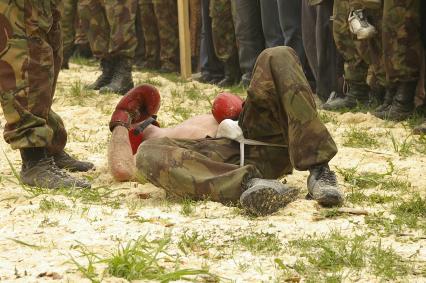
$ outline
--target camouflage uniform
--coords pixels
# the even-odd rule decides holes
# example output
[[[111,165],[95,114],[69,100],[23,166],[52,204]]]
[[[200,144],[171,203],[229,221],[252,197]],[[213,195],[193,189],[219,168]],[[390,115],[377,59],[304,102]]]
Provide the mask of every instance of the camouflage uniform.
[[[190,0],[189,2],[190,16],[190,25],[191,47],[191,55],[193,59],[194,60],[198,60],[200,52],[200,46],[201,38],[200,40],[201,26],[202,22],[201,21],[201,0]]]
[[[382,24],[382,31],[384,59],[387,81],[391,84],[402,82],[414,82],[418,80],[422,61],[422,48],[420,36],[420,16],[419,12],[420,6],[420,0],[384,0]]]
[[[79,0],[78,10],[81,20],[83,29],[87,31],[88,38],[94,56],[101,59],[114,56],[121,56],[133,59],[137,43],[135,32],[135,20],[137,8],[137,0]]]
[[[246,146],[245,157],[245,166],[239,167],[239,146],[237,142],[222,138],[208,138],[197,140],[175,139],[166,138],[152,139],[142,143],[137,154],[137,166],[139,174],[147,180],[173,194],[198,199],[208,197],[212,200],[226,203],[238,200],[243,190],[244,184],[252,177],[277,178],[292,172],[293,167],[299,170],[307,170],[315,165],[327,163],[337,152],[336,146],[328,131],[319,119],[310,87],[305,77],[297,55],[290,47],[276,47],[262,51],[257,61],[242,114],[240,115],[239,122],[246,138],[287,146],[285,147],[255,146]]]
[[[348,18],[350,11],[350,1],[346,0],[334,0],[333,17],[333,34],[337,48],[344,58],[344,69],[345,79],[349,84],[364,85],[367,83],[367,77],[369,73],[368,84],[373,88],[383,87],[386,85],[385,76],[383,65],[383,58],[381,54],[381,37],[377,34],[373,39],[367,40],[356,40],[356,36],[351,33],[349,29]],[[374,18],[378,19],[381,16],[376,14]]]
[[[63,6],[62,19],[61,21],[63,37],[63,45],[64,53],[71,52],[74,46],[76,33],[77,17],[77,0],[63,0]]]
[[[170,70],[177,70],[179,47],[177,6],[176,1],[156,0],[139,0],[141,7],[141,16],[145,40],[146,56],[147,62],[152,62],[152,64],[156,65],[159,58],[159,60],[162,68],[166,68]]]
[[[60,24],[60,1],[48,0],[31,0],[21,1],[23,5],[17,5],[15,1],[0,0],[0,99],[7,124],[4,131],[4,137],[13,149],[20,149],[38,147],[46,147],[52,153],[58,153],[62,151],[66,143],[67,135],[62,121],[59,116],[52,111],[51,107],[58,75],[62,59],[62,44]]]

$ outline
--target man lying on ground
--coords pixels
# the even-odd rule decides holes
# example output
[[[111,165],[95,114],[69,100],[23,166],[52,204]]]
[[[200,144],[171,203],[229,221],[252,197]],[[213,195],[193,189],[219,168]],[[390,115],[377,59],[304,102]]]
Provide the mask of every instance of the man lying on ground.
[[[143,140],[138,149],[134,159],[128,132],[132,125],[145,119],[145,125],[154,120],[150,116],[156,113],[159,107],[159,94],[153,87],[146,85],[129,92],[118,105],[109,124],[113,134],[109,150],[109,161],[112,174],[119,181],[135,179],[139,176],[164,189],[169,193],[198,200],[206,198],[223,203],[234,203],[239,200],[243,208],[256,215],[270,214],[294,200],[298,191],[276,180],[286,174],[290,174],[293,168],[300,170],[309,170],[310,174],[307,181],[309,196],[325,206],[340,205],[343,201],[343,195],[339,190],[335,174],[327,165],[337,152],[336,145],[323,123],[319,120],[311,90],[295,53],[290,47],[278,47],[264,50],[257,60],[247,97],[238,120],[238,127],[229,120],[226,114],[219,117],[204,115],[194,117],[175,127],[169,128],[161,128],[150,124],[143,132]],[[242,142],[256,144],[241,147]],[[235,100],[229,104],[236,105]],[[218,132],[222,133],[216,138]]]

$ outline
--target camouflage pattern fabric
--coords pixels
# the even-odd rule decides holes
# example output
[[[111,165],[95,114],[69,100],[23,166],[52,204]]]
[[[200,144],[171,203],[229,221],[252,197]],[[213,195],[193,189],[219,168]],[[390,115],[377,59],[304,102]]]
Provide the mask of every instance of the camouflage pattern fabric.
[[[77,0],[64,0],[63,3],[62,20],[61,20],[63,39],[63,48],[65,53],[73,48],[75,41],[77,20]]]
[[[160,43],[160,59],[161,67],[173,70],[178,70],[179,54],[178,20],[177,2],[168,0],[153,0],[153,4],[156,17],[157,21],[158,31]]]
[[[299,170],[306,170],[318,164],[328,163],[337,152],[336,146],[328,131],[319,119],[312,93],[295,52],[290,47],[276,47],[262,51],[257,60],[247,98],[239,122],[246,138],[288,146],[288,148],[263,146],[245,146],[245,166],[239,168],[239,143],[226,139],[207,138],[198,140],[175,139],[165,138],[148,140],[140,145],[136,158],[138,172],[141,176],[154,184],[163,188],[170,194],[197,199],[207,198],[224,203],[237,201],[244,189],[244,184],[253,177],[276,178],[292,172],[293,167]]]
[[[200,41],[201,27],[202,22],[201,19],[201,1],[199,0],[190,0],[189,2],[190,14],[190,20],[191,52],[191,56],[194,58],[198,59],[200,52],[200,45],[201,39]]]
[[[335,0],[333,10],[333,35],[338,50],[342,55],[344,59],[344,69],[345,79],[348,83],[361,85],[367,83],[373,88],[382,87],[386,86],[386,82],[382,52],[381,38],[380,33],[370,40],[357,40],[355,35],[352,34],[349,29],[348,18],[351,8],[348,0]],[[377,29],[380,29],[380,21],[381,15],[380,11],[364,11],[373,14],[372,18],[376,19],[375,23]]]
[[[152,0],[139,0],[139,8],[140,16],[145,43],[145,61],[147,62],[147,66],[153,68],[159,64],[160,44],[159,38],[157,21]]]
[[[45,147],[52,153],[57,153],[63,149],[66,143],[67,137],[62,120],[51,109],[52,101],[62,60],[62,44],[60,24],[60,1],[44,0],[24,0],[17,6],[16,1],[0,0],[0,100],[6,121],[4,136],[6,142],[10,144],[13,149],[18,149],[34,147]]]
[[[81,20],[83,29],[87,31],[88,39],[94,56],[101,59],[116,56],[121,56],[129,58],[133,58],[137,44],[137,40],[135,32],[135,20],[137,8],[137,0],[80,0],[78,6],[78,10]]]
[[[160,62],[162,67],[165,67],[169,69],[177,70],[179,47],[177,9],[177,5],[175,1],[157,0],[139,0],[140,6],[142,25],[145,40],[146,56],[145,58],[148,63],[148,65],[155,66]]]
[[[228,61],[231,57],[236,55],[238,51],[237,51],[235,31],[234,27],[231,2],[230,0],[211,0],[209,10],[210,8],[210,16],[212,20],[212,34],[214,47],[217,58],[223,62]]]
[[[381,2],[380,0],[378,4],[377,1],[361,0],[349,0],[349,4],[352,10],[353,9],[380,9],[382,5],[381,4],[382,0]]]
[[[400,82],[412,82],[418,80],[423,57],[422,56],[422,46],[420,36],[420,16],[419,12],[420,6],[420,0],[384,0],[382,26],[383,49],[385,61],[385,68],[388,82],[392,84]]]

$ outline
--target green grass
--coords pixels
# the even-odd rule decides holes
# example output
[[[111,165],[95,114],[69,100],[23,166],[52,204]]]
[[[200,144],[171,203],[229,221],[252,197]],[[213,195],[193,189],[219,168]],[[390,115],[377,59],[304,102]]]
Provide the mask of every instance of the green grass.
[[[344,178],[345,184],[349,186],[352,190],[352,193],[359,193],[359,190],[370,189],[378,187],[382,190],[389,191],[400,191],[404,192],[408,191],[411,187],[411,183],[408,181],[395,176],[395,168],[394,164],[390,161],[388,161],[388,167],[385,173],[369,172],[358,172],[358,167],[344,168],[336,168],[337,172]],[[378,198],[377,194],[374,198]]]
[[[62,195],[67,197],[74,202],[79,201],[84,204],[89,204],[111,206],[109,207],[118,208],[121,203],[121,196],[114,193],[121,189],[114,190],[107,187],[102,187],[87,189],[71,189],[65,188],[54,190],[36,187],[24,187],[24,189],[28,194],[28,198],[32,198],[43,195]]]
[[[249,235],[238,238],[237,241],[240,246],[254,254],[275,254],[279,252],[282,248],[282,244],[276,234],[273,234],[261,232],[259,233],[252,233]]]
[[[371,267],[373,274],[380,278],[391,279],[407,275],[410,270],[409,265],[403,261],[402,257],[400,256],[390,247],[384,249],[380,241],[376,246],[372,247],[370,251],[371,255]]]
[[[206,250],[208,250],[211,245],[207,243],[207,239],[205,236],[201,236],[198,232],[194,232],[188,233],[190,232],[186,231],[179,237],[178,248],[186,255],[187,255],[193,252],[202,252]]]
[[[344,140],[343,145],[348,147],[361,148],[375,148],[379,146],[380,144],[376,137],[367,130],[354,128],[354,127],[349,128],[351,129],[346,130],[343,134]]]
[[[390,139],[392,143],[393,150],[399,155],[404,157],[412,155],[414,153],[413,150],[414,149],[412,136],[411,134],[405,137],[402,141],[398,141],[396,137],[389,131],[386,134]]]
[[[180,213],[185,216],[190,216],[194,214],[197,203],[197,202],[193,200],[188,198],[185,198],[182,200]]]
[[[394,279],[407,275],[410,269],[401,256],[396,253],[391,247],[385,248],[381,247],[381,242],[376,243],[372,243],[366,235],[345,236],[337,231],[332,231],[329,235],[317,237],[317,236],[309,236],[303,239],[295,240],[289,242],[290,249],[300,257],[292,267],[306,282],[342,282],[342,273],[349,270],[351,274],[358,275],[370,269],[374,275],[381,279]],[[281,269],[288,269],[289,267],[281,265]]]
[[[65,203],[52,199],[44,198],[40,201],[39,205],[39,209],[43,212],[56,211],[60,211],[67,210],[68,208],[68,207]]]
[[[337,119],[335,115],[329,112],[325,111],[319,111],[319,117],[322,123],[327,124],[325,123],[339,124]]]
[[[80,272],[93,282],[101,282],[105,275],[121,278],[131,281],[134,280],[151,280],[163,282],[167,282],[179,280],[194,280],[201,279],[200,276],[207,276],[213,278],[217,278],[205,269],[192,269],[180,268],[179,258],[170,254],[167,250],[171,242],[170,236],[167,235],[162,238],[155,240],[148,240],[146,236],[142,236],[135,240],[130,241],[126,244],[119,243],[118,247],[106,257],[94,253],[90,251],[83,245],[79,245],[75,248],[80,252],[80,256],[85,259],[88,264],[84,266],[72,256],[71,260]],[[107,265],[102,277],[97,273],[96,266],[99,264]]]

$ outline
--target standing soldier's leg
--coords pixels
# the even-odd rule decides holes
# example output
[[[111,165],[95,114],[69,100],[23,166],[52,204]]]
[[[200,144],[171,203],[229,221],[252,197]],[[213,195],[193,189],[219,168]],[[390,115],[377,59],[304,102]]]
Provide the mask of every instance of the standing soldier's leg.
[[[124,94],[134,86],[132,78],[132,69],[133,61],[137,44],[135,25],[137,6],[137,0],[121,0],[117,2],[116,0],[105,0],[105,5],[106,13],[110,28],[109,55],[115,63],[113,73],[113,78],[109,84],[102,87],[101,86],[100,93],[110,92]]]
[[[349,91],[344,99],[339,98],[331,101],[323,105],[323,109],[330,110],[334,110],[344,108],[354,108],[358,103],[363,104],[367,104],[369,100],[369,88],[366,82],[368,69],[368,66],[363,59],[358,53],[357,47],[354,41],[353,35],[350,33],[347,18],[349,11],[349,5],[348,0],[334,0],[333,25],[333,33],[336,45],[338,50],[342,55],[344,59],[344,69],[345,79],[349,87]]]
[[[0,77],[1,103],[7,123],[5,127],[4,138],[14,149],[20,149],[22,160],[21,178],[23,183],[30,185],[50,188],[69,187],[90,187],[89,183],[74,178],[60,171],[53,160],[67,154],[63,151],[66,141],[66,133],[61,120],[51,109],[55,86],[62,61],[62,43],[60,25],[60,13],[58,7],[51,3],[48,7],[40,7],[35,4],[22,7],[12,4],[7,1],[0,1],[0,22],[3,41],[0,46],[0,65]]]
[[[101,74],[94,83],[87,87],[91,89],[98,90],[112,81],[113,70],[115,63],[109,55],[110,37],[110,27],[106,15],[104,1],[100,0],[80,0],[78,4],[78,12],[80,17],[83,30],[86,31],[89,43],[94,56],[95,57],[100,60]]]
[[[212,35],[214,47],[216,55],[224,64],[225,78],[217,84],[222,87],[227,87],[238,83],[241,75],[239,66],[238,53],[236,42],[235,31],[233,22],[231,2],[227,0],[210,0],[210,16],[212,20]]]
[[[65,0],[63,6],[62,21],[61,21],[63,37],[63,58],[62,69],[68,69],[69,67],[68,62],[73,53],[75,48],[74,44],[76,32],[77,14],[77,0]]]
[[[166,72],[176,72],[179,67],[179,48],[178,25],[177,5],[176,1],[162,0],[153,0],[155,15],[156,15],[159,33],[160,43],[160,57],[161,71]]]
[[[137,46],[135,52],[134,61],[134,65],[138,68],[143,68],[145,61],[145,42],[144,38],[143,33],[141,18],[141,8],[140,1],[138,0],[138,4],[137,9],[135,24],[135,29],[137,40]]]
[[[420,16],[419,12],[420,4],[420,0],[405,0],[401,1],[389,0],[384,0],[382,26],[382,36],[385,68],[388,84],[395,86],[396,92],[393,98],[392,104],[387,110],[375,114],[378,118],[400,121],[406,119],[413,113],[415,107],[414,100],[417,84],[419,77],[422,59],[422,48],[420,36]]]
[[[200,46],[201,38],[201,28],[202,24],[201,13],[201,0],[189,0],[190,16],[190,24],[191,46],[191,57],[192,67],[193,71],[197,72],[199,67]]]
[[[141,13],[141,22],[144,35],[145,45],[145,64],[143,67],[150,69],[159,69],[159,59],[160,45],[158,27],[157,20],[155,14],[153,5],[152,0],[139,0],[141,7],[140,11]]]
[[[239,47],[239,61],[242,73],[243,73],[241,81],[243,86],[248,87],[250,82],[254,65],[258,56],[264,48],[264,41],[262,29],[260,6],[257,0],[232,0],[233,10],[233,14],[237,43]]]

